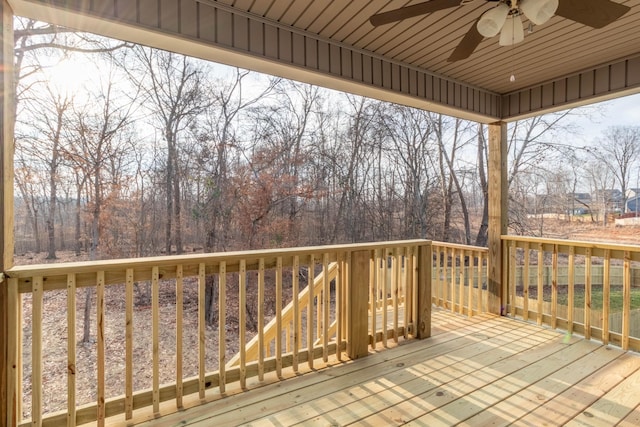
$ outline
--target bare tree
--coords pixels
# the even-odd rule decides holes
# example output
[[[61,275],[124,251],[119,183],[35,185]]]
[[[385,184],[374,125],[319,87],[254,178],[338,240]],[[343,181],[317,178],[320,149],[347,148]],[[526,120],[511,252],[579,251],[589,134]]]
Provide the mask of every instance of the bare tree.
[[[597,159],[603,162],[613,175],[619,186],[622,194],[623,205],[622,210],[626,211],[627,192],[633,167],[637,167],[636,163],[640,156],[640,126],[611,126],[604,133],[604,138],[598,141],[598,145],[593,151]]]
[[[47,87],[45,91],[47,97],[34,104],[32,100],[28,100],[30,110],[38,113],[30,116],[30,124],[31,132],[17,139],[18,146],[22,153],[27,154],[35,161],[42,165],[47,176],[48,195],[47,200],[47,212],[45,222],[47,233],[47,244],[48,259],[56,259],[55,231],[56,211],[58,203],[58,188],[60,169],[64,159],[62,151],[65,140],[64,129],[68,124],[68,114],[74,100],[68,95],[55,94],[51,87]]]
[[[465,244],[471,244],[471,230],[469,212],[463,190],[462,174],[463,168],[459,167],[458,160],[460,153],[471,140],[466,134],[467,123],[459,119],[448,119],[440,115],[432,115],[435,136],[438,148],[438,166],[440,173],[441,190],[444,207],[443,212],[443,228],[442,239],[450,242],[452,238],[451,229],[451,224],[454,206],[454,199],[457,198],[460,204],[460,209],[464,226],[464,235],[463,240]],[[451,140],[448,144],[447,139]]]
[[[260,91],[246,95],[245,82],[252,76],[248,71],[235,68],[230,79],[218,82],[209,89],[210,103],[202,113],[202,128],[197,130],[197,139],[201,144],[200,154],[197,158],[196,168],[200,178],[197,182],[204,181],[202,192],[203,196],[197,207],[205,221],[204,240],[204,251],[211,252],[227,249],[237,191],[232,184],[230,169],[232,152],[241,152],[237,138],[237,123],[239,116],[245,113],[259,102],[269,96],[278,81],[272,80]],[[216,321],[218,288],[213,275],[206,278],[205,303],[207,320],[211,325]]]
[[[585,164],[585,170],[590,189],[592,196],[591,211],[596,213],[597,219],[602,221],[602,225],[606,225],[607,221],[607,191],[605,190],[611,189],[616,179],[610,168],[602,167],[602,163],[598,160],[593,159]]]
[[[181,188],[182,166],[180,160],[179,140],[183,134],[195,121],[198,115],[211,104],[204,82],[204,70],[201,64],[190,58],[169,52],[138,46],[134,51],[136,60],[142,65],[141,69],[134,69],[129,63],[130,76],[135,86],[145,93],[149,108],[152,112],[166,145],[165,183],[166,203],[165,252],[171,253],[173,243],[178,254],[183,252],[182,230],[182,205]]]
[[[336,207],[336,216],[330,242],[337,242],[342,231],[346,240],[353,242],[361,241],[365,235],[364,226],[362,219],[366,209],[364,203],[366,196],[367,182],[366,177],[372,166],[370,160],[373,154],[366,143],[371,140],[371,132],[375,132],[374,124],[377,119],[379,103],[362,97],[347,95],[348,108],[350,109],[344,134],[340,136],[341,140],[341,155],[335,159],[337,163],[335,170],[338,175],[337,182],[339,186],[335,191],[340,195]]]
[[[274,101],[253,110],[252,117],[255,128],[256,139],[264,150],[265,159],[269,164],[269,174],[274,176],[277,188],[275,190],[282,202],[278,204],[276,215],[282,219],[278,228],[278,238],[273,240],[280,245],[290,245],[295,241],[299,241],[298,219],[301,211],[311,196],[313,184],[309,182],[307,171],[310,166],[311,146],[308,142],[311,134],[315,133],[317,122],[314,121],[314,113],[321,105],[321,91],[315,86],[287,81],[281,81],[275,86]]]
[[[388,157],[397,170],[397,176],[403,187],[399,199],[403,205],[404,227],[402,238],[424,238],[433,237],[433,218],[437,217],[431,207],[429,202],[436,183],[436,174],[432,167],[437,148],[434,143],[432,122],[428,112],[412,108],[400,106],[390,106],[384,118],[390,141]]]
[[[108,218],[104,212],[105,203],[119,187],[118,176],[114,174],[114,169],[121,170],[122,162],[128,153],[129,135],[125,132],[131,121],[131,106],[127,103],[118,106],[116,92],[110,79],[102,91],[94,100],[100,104],[89,104],[75,111],[73,134],[73,141],[67,146],[65,155],[73,164],[75,169],[81,172],[82,178],[78,178],[86,187],[88,221],[90,225],[90,259],[100,259],[104,254],[100,244],[105,242],[105,222]],[[90,342],[90,314],[88,310],[90,306],[92,287],[86,287],[83,342]],[[112,162],[121,162],[114,167]]]

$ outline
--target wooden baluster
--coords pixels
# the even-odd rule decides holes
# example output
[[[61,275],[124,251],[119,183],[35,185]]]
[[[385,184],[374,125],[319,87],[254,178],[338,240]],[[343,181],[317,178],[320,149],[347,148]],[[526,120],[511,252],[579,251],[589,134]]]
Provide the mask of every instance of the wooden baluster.
[[[329,260],[329,254],[324,252],[322,265],[323,275],[323,295],[322,332],[323,358],[323,362],[328,363],[328,347],[329,337],[330,315],[330,289],[329,270],[328,266]]]
[[[474,264],[474,254],[471,250],[467,252],[468,260],[466,269],[467,273],[467,288],[468,286],[467,293],[468,297],[467,316],[473,316],[473,293],[474,271],[475,273]]]
[[[6,426],[12,426],[22,420],[22,401],[23,397],[22,382],[23,369],[22,368],[22,312],[23,308],[22,301],[22,296],[18,290],[18,279],[9,277],[7,285],[7,346],[8,352],[7,367],[7,410]],[[75,416],[73,420],[68,420],[68,422],[73,421],[73,426],[75,426]],[[0,388],[4,385],[0,383]]]
[[[484,312],[482,301],[482,288],[483,280],[482,282],[483,272],[483,253],[479,251],[478,254],[477,274],[476,281],[476,292],[475,290],[476,298],[476,303],[479,315]]]
[[[529,269],[530,265],[530,258],[529,243],[525,241],[524,246],[524,254],[523,277],[523,318],[526,322],[529,317],[529,295],[530,277],[530,273]]]
[[[510,276],[509,284],[511,287],[511,291],[509,294],[511,302],[511,316],[515,318],[516,314],[516,269],[517,265],[516,260],[517,249],[515,241],[510,241],[510,261],[508,266],[509,270],[509,278]]]
[[[67,275],[67,426],[76,426],[76,275],[71,273]]]
[[[382,297],[382,302],[381,306],[382,310],[382,343],[385,348],[387,347],[388,317],[388,293],[387,289],[388,265],[388,260],[387,251],[383,249],[381,252],[381,261],[379,265],[380,269],[379,273],[379,282],[380,290]]]
[[[159,270],[157,266],[152,268],[152,378],[153,410],[154,414],[160,414],[159,406],[160,402],[159,397],[159,386],[160,382],[159,377],[160,373],[159,364],[160,360],[159,341]]]
[[[258,349],[259,347],[258,356],[258,375],[259,381],[264,381],[265,340],[264,336],[265,318],[264,308],[265,302],[265,263],[264,258],[259,258],[258,275]]]
[[[511,290],[509,280],[509,242],[501,238],[500,242],[502,259],[501,264],[502,272],[500,276],[501,278],[501,289],[502,289],[500,314],[506,316],[509,314],[508,309],[509,305],[510,291]]]
[[[104,271],[97,272],[96,295],[97,314],[96,318],[97,322],[96,328],[97,342],[97,425],[100,427],[104,426],[106,413],[105,412],[105,349],[105,326],[104,322],[105,300],[105,275]]]
[[[42,426],[42,330],[43,308],[43,278],[39,276],[33,278],[32,287],[32,418],[32,426]]]
[[[316,301],[316,340],[320,342],[322,335],[323,315],[322,317],[323,309],[323,300],[324,302],[323,288],[321,287],[318,293]]]
[[[592,261],[591,256],[592,252],[591,248],[586,248],[585,253],[585,272],[584,278],[585,282],[584,309],[584,333],[585,339],[591,339],[591,310],[592,288]]]
[[[226,308],[226,290],[227,282],[226,261],[221,261],[219,266],[218,307],[219,316],[218,317],[218,339],[219,379],[219,387],[220,393],[225,393],[226,389]]]
[[[552,262],[552,284],[551,307],[551,312],[552,317],[551,324],[552,329],[557,329],[557,313],[558,291],[558,246],[556,243],[554,246]]]
[[[299,256],[295,255],[293,259],[292,272],[292,291],[293,313],[293,354],[292,367],[294,372],[298,372],[299,366],[299,353],[301,332],[300,323],[299,294]]]
[[[183,297],[183,265],[176,265],[176,280],[175,284],[176,288],[175,293],[176,291],[176,405],[179,409],[183,407],[183,316]]]
[[[544,254],[542,242],[538,244],[537,275],[537,318],[536,320],[538,325],[542,325],[543,319],[543,308],[544,296],[543,291]]]
[[[394,334],[393,338],[395,343],[398,343],[398,334],[399,316],[398,309],[399,305],[398,301],[399,297],[399,283],[400,277],[399,260],[398,249],[394,247],[392,258],[392,271],[391,275],[392,279],[392,292],[393,314],[393,326]]]
[[[416,339],[420,333],[418,322],[419,318],[418,308],[419,304],[419,284],[418,269],[416,266],[418,262],[419,246],[412,246],[410,249],[409,263],[408,268],[409,281],[411,284],[412,303],[411,308],[411,321],[413,325],[413,329],[412,334]]]
[[[309,257],[308,276],[308,291],[309,299],[307,307],[307,339],[308,361],[308,365],[310,369],[313,369],[314,362],[313,351],[313,319],[314,294],[315,264],[314,256],[312,253]]]
[[[448,248],[442,248],[441,251],[443,258],[443,276],[440,284],[442,288],[443,296],[443,303],[442,307],[449,309],[449,298],[448,285],[449,281],[448,280],[449,268]]]
[[[631,258],[630,251],[624,251],[623,278],[623,306],[622,329],[622,340],[621,345],[623,350],[629,350],[630,320],[631,296]]]
[[[434,250],[437,256],[435,260],[435,272],[436,278],[435,282],[437,287],[437,292],[436,305],[441,307],[445,307],[446,295],[445,285],[446,281],[446,254],[441,247],[435,247],[434,245]]]
[[[337,257],[337,272],[335,282],[335,308],[336,330],[336,356],[338,361],[342,361],[342,353],[341,348],[343,337],[343,327],[344,309],[343,305],[344,299],[343,295],[344,271],[344,253],[339,253]]]
[[[132,419],[133,415],[133,349],[134,319],[133,315],[134,301],[134,273],[132,268],[128,268],[125,274],[125,362],[125,419]]]
[[[451,276],[450,285],[451,307],[451,311],[455,313],[456,311],[456,280],[457,274],[456,276],[456,271],[457,253],[455,248],[451,248]]]
[[[464,315],[464,298],[465,294],[464,290],[465,278],[465,251],[460,249],[459,254],[458,288],[459,308],[459,313]]]
[[[608,345],[610,337],[609,323],[610,305],[610,277],[611,253],[610,249],[605,249],[604,255],[603,272],[603,293],[602,326],[602,341],[604,345]]]
[[[276,337],[275,341],[276,363],[276,372],[278,377],[282,377],[282,350],[283,346],[282,339],[283,332],[282,315],[282,279],[283,275],[282,270],[283,269],[282,262],[282,257],[277,257],[276,264],[276,308],[275,306],[276,314]]]
[[[411,288],[407,280],[408,276],[408,259],[409,251],[407,247],[404,247],[402,253],[403,253],[402,258],[402,269],[403,297],[404,318],[403,322],[404,328],[404,340],[408,339],[409,333],[409,325],[411,321],[411,311],[412,303],[411,292]]]
[[[242,389],[246,389],[246,260],[240,260],[239,281],[239,338],[240,360],[240,385]]]
[[[370,312],[371,336],[372,337],[371,344],[371,348],[375,349],[376,345],[377,323],[377,296],[377,279],[376,281],[377,273],[377,251],[374,251],[373,258],[370,262],[369,271],[369,279],[370,281],[369,286],[370,300],[369,304],[370,308]]]
[[[205,264],[200,262],[198,270],[198,378],[199,376],[198,383],[199,399],[204,399],[206,386],[205,379],[205,344],[206,335],[205,302],[206,287]],[[240,346],[242,349],[242,342]]]
[[[567,311],[567,330],[569,334],[573,334],[574,312],[575,270],[575,246],[570,246],[569,250],[568,265],[568,291],[567,304],[568,304]]]

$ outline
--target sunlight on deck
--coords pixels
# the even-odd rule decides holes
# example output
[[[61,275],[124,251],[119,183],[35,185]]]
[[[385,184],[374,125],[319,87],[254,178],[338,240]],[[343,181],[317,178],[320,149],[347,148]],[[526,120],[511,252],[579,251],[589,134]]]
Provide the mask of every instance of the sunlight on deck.
[[[408,424],[413,425],[551,425],[638,425],[640,418],[640,356],[619,349],[520,321],[487,315],[466,318],[446,311],[435,310],[433,314],[433,338],[421,341],[407,341],[392,349],[373,352],[366,358],[350,362],[330,361],[332,368],[299,375],[283,382],[267,385],[141,425],[148,427],[186,425],[190,426],[265,425],[269,426],[314,425],[333,426],[354,425],[371,426]]]

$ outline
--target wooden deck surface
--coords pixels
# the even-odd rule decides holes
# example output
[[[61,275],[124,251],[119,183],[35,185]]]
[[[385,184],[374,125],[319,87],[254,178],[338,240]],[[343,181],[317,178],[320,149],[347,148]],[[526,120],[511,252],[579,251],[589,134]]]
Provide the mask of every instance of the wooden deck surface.
[[[282,381],[261,386],[243,393],[227,389],[228,397],[141,424],[145,427],[193,426],[197,427],[246,425],[265,426],[315,425],[322,426],[385,426],[406,424],[420,426],[547,425],[640,426],[640,356],[617,349],[512,319],[481,315],[469,319],[446,311],[433,310],[433,338],[421,341],[408,341],[393,348],[375,352],[359,360],[339,363],[335,361],[329,369],[317,369]]]

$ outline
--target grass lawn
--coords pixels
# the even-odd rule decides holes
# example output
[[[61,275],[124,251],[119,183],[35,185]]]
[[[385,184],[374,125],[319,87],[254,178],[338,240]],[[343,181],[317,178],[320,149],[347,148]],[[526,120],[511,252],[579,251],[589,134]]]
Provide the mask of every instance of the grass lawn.
[[[610,312],[620,312],[623,308],[623,291],[621,287],[616,287],[610,289]],[[603,304],[603,294],[602,287],[598,287],[594,286],[592,289],[592,303],[591,308],[595,310],[602,310]],[[582,289],[576,289],[574,296],[574,307],[579,308],[584,307],[585,301],[585,296]],[[640,308],[640,289],[636,288],[632,288],[631,293],[631,309]],[[558,294],[558,305],[567,305],[568,297],[566,293],[563,292]]]

